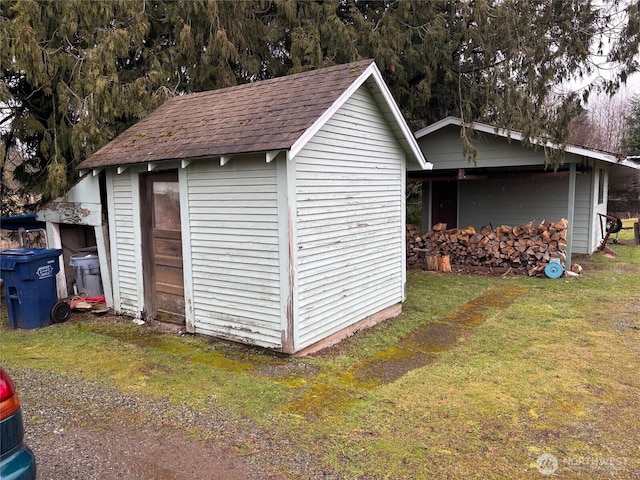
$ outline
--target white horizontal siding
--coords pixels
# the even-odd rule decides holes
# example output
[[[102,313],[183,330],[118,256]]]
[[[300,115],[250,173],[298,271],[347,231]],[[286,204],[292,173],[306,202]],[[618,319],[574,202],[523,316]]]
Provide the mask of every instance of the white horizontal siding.
[[[404,159],[402,150],[379,109],[366,89],[361,87],[296,156],[297,254],[298,292],[296,349],[302,348],[403,300],[403,209]]]
[[[194,162],[187,169],[187,188],[194,321],[196,332],[230,338],[275,349],[281,346],[281,331],[278,220],[275,165],[256,158],[233,158],[229,164],[222,166],[209,162]]]
[[[139,285],[139,264],[137,252],[135,229],[140,227],[136,223],[134,212],[134,204],[139,200],[134,195],[134,187],[131,174],[112,175],[112,205],[113,217],[110,222],[110,227],[112,231],[112,264],[115,269],[114,276],[114,299],[116,303],[115,307],[118,312],[128,313],[137,316],[140,312],[139,306],[141,302],[142,290]]]

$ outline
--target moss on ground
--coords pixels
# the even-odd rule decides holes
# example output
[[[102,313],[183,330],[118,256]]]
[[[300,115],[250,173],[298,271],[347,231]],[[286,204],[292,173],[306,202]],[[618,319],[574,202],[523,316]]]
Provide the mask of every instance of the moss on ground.
[[[107,383],[126,392],[160,397],[198,409],[214,403],[232,416],[250,418],[272,433],[290,438],[301,452],[312,456],[342,478],[541,478],[536,463],[542,453],[552,453],[559,461],[557,474],[563,478],[626,478],[640,471],[640,414],[637,408],[640,388],[637,360],[640,356],[640,247],[621,244],[629,241],[620,237],[617,259],[606,259],[600,253],[576,259],[585,269],[579,279],[508,278],[409,271],[406,303],[401,317],[364,331],[315,356],[299,359],[204,337],[171,335],[115,317],[76,316],[69,322],[34,331],[8,330],[4,311],[0,345],[0,361],[3,365],[47,370]]]

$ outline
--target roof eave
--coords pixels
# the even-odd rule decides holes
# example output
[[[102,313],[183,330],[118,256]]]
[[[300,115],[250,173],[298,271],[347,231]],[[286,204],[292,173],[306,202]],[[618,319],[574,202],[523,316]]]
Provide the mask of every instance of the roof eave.
[[[420,166],[424,170],[429,170],[433,169],[433,164],[427,161],[418,144],[416,138],[407,124],[399,108],[385,82],[380,71],[375,63],[372,63],[367,70],[371,69],[371,76],[375,81],[385,101],[390,109],[396,123],[400,129],[403,138],[406,142],[407,152]]]
[[[574,145],[564,145],[564,151],[568,153],[616,164],[625,164],[626,162],[621,160],[614,154],[608,153]],[[473,122],[468,125],[475,130],[522,142],[524,139],[523,135],[517,131],[513,131],[478,122]],[[463,126],[461,118],[449,116],[420,130],[415,133],[416,138],[421,138],[450,125],[459,126]],[[561,149],[562,147],[555,143],[550,141],[540,141],[535,139],[531,142],[544,148]],[[638,168],[634,166],[631,168]]]
[[[426,127],[421,129],[414,133],[416,139],[420,138],[443,128],[447,126],[452,125],[462,126],[462,121],[459,117],[448,116]]]
[[[154,170],[158,165],[173,162],[180,162],[180,168],[185,168],[194,161],[199,161],[203,160],[212,161],[219,161],[221,166],[225,165],[235,157],[246,155],[264,155],[266,163],[273,161],[279,153],[284,152],[289,157],[289,151],[288,147],[275,148],[275,149],[235,153],[206,155],[195,157],[173,158],[148,161],[116,164],[105,166],[88,167],[78,168],[79,174],[82,177],[92,171],[94,176],[106,168],[115,169],[119,175],[130,168],[143,168],[143,170],[150,171]]]
[[[638,170],[640,170],[640,157],[627,157],[627,158],[618,162],[618,164],[631,168]]]

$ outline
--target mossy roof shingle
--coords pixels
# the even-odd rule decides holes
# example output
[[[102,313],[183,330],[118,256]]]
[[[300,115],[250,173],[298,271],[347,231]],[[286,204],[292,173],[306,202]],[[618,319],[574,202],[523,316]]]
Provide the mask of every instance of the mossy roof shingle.
[[[146,117],[128,129],[79,165],[78,169],[89,169],[113,166],[121,166],[175,159],[199,158],[288,149],[296,142],[374,61],[367,60],[216,90],[173,97]]]

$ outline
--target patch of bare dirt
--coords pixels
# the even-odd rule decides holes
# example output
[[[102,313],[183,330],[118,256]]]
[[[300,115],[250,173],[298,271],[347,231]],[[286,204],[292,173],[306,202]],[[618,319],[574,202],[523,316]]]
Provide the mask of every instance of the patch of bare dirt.
[[[237,455],[233,450],[209,441],[191,440],[180,432],[170,429],[145,429],[121,427],[103,428],[75,426],[46,434],[36,440],[32,433],[28,440],[36,455],[39,479],[111,479],[115,478],[176,480],[201,479],[236,480],[255,478],[256,472],[246,459]]]

